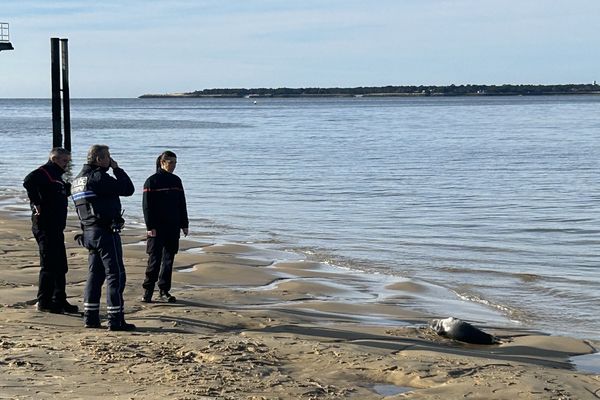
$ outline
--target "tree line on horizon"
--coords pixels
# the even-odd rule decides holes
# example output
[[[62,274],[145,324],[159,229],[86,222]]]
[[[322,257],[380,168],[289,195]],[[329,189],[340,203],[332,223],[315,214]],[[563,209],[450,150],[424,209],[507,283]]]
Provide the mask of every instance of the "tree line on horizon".
[[[279,88],[219,88],[198,90],[193,92],[178,94],[168,94],[156,95],[150,94],[139,96],[143,98],[154,97],[231,97],[235,98],[246,97],[330,97],[340,96],[344,97],[361,96],[465,96],[472,95],[495,96],[522,95],[556,95],[579,94],[600,94],[600,87],[595,81],[591,84],[530,85],[532,84],[476,85],[422,86],[394,86],[339,88],[289,88],[285,87]]]

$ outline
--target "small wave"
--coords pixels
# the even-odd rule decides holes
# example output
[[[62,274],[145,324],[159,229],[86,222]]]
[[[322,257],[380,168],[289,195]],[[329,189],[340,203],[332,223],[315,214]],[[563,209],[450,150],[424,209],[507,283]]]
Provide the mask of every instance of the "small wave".
[[[478,269],[471,267],[441,266],[443,267],[437,267],[437,270],[448,273],[453,274],[468,274],[477,276],[481,275],[483,276],[488,275],[500,277],[505,278],[514,278],[520,280],[524,282],[533,282],[545,278],[540,275],[531,273],[518,273],[507,271],[498,270],[492,269]]]
[[[206,121],[184,120],[176,120],[128,119],[72,119],[72,126],[74,130],[85,130],[90,129],[95,131],[100,130],[111,130],[115,129],[134,130],[142,130],[146,131],[151,130],[182,129],[220,129],[243,128],[249,128],[250,126],[243,124],[226,122]]]
[[[514,308],[505,304],[498,303],[482,297],[476,294],[457,291],[453,291],[457,297],[464,301],[465,301],[482,305],[500,312],[510,320],[514,321],[523,322],[530,319],[530,318],[523,309]]]
[[[560,233],[569,234],[588,235],[592,235],[600,233],[600,230],[592,229],[568,228],[527,228],[523,229],[519,229],[514,232],[533,233]],[[572,220],[568,222],[573,222]]]

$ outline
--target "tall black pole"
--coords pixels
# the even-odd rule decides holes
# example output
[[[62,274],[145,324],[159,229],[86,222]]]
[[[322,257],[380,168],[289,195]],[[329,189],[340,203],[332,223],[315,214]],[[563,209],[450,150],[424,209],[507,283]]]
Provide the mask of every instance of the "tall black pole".
[[[53,132],[53,147],[62,147],[61,122],[61,108],[60,85],[60,63],[59,40],[58,38],[51,38],[51,78],[52,100],[52,110]]]
[[[71,151],[71,135],[70,112],[70,97],[69,86],[68,63],[68,39],[60,39],[62,54],[62,84],[64,129],[64,148],[69,151]]]

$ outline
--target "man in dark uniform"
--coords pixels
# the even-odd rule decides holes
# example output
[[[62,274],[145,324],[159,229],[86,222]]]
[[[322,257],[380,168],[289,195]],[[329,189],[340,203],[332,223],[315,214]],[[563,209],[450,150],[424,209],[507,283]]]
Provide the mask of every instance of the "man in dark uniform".
[[[66,294],[66,274],[68,269],[64,238],[64,231],[66,224],[68,197],[70,193],[70,185],[61,178],[71,158],[70,152],[57,146],[51,150],[48,162],[30,173],[25,177],[23,185],[27,191],[32,212],[32,231],[38,244],[40,257],[40,268],[37,301],[37,310],[44,312],[61,313],[65,312],[74,313],[78,311],[78,306],[67,303]]]
[[[134,185],[125,171],[119,167],[116,161],[111,158],[108,146],[102,145],[93,145],[88,151],[87,162],[73,182],[72,196],[83,230],[82,243],[89,251],[89,272],[84,294],[84,323],[87,328],[101,328],[99,315],[101,292],[104,281],[107,281],[107,301],[108,329],[114,331],[127,331],[136,329],[134,324],[125,323],[123,294],[126,278],[123,260],[121,239],[119,234],[124,223],[119,196],[131,196],[134,192]],[[107,173],[110,167],[113,171],[114,177]]]
[[[187,236],[189,224],[184,190],[181,179],[173,173],[176,167],[177,159],[176,154],[170,151],[165,151],[156,160],[156,173],[150,176],[144,184],[143,201],[143,210],[147,233],[147,252],[149,256],[145,279],[143,283],[144,293],[141,301],[151,303],[155,284],[158,280],[160,298],[171,303],[176,302],[176,298],[170,294],[173,262],[179,247],[180,230]]]

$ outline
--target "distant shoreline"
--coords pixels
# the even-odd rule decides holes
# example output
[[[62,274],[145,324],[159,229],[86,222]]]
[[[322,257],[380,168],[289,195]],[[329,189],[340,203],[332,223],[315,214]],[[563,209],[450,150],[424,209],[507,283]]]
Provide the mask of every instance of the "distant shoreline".
[[[600,95],[600,86],[595,82],[591,84],[537,85],[461,85],[439,86],[393,86],[371,87],[336,88],[236,88],[205,89],[197,91],[183,93],[143,94],[137,98],[280,98],[317,97],[321,98],[334,97],[419,97],[440,96],[447,97],[470,96],[530,96],[553,95]]]

